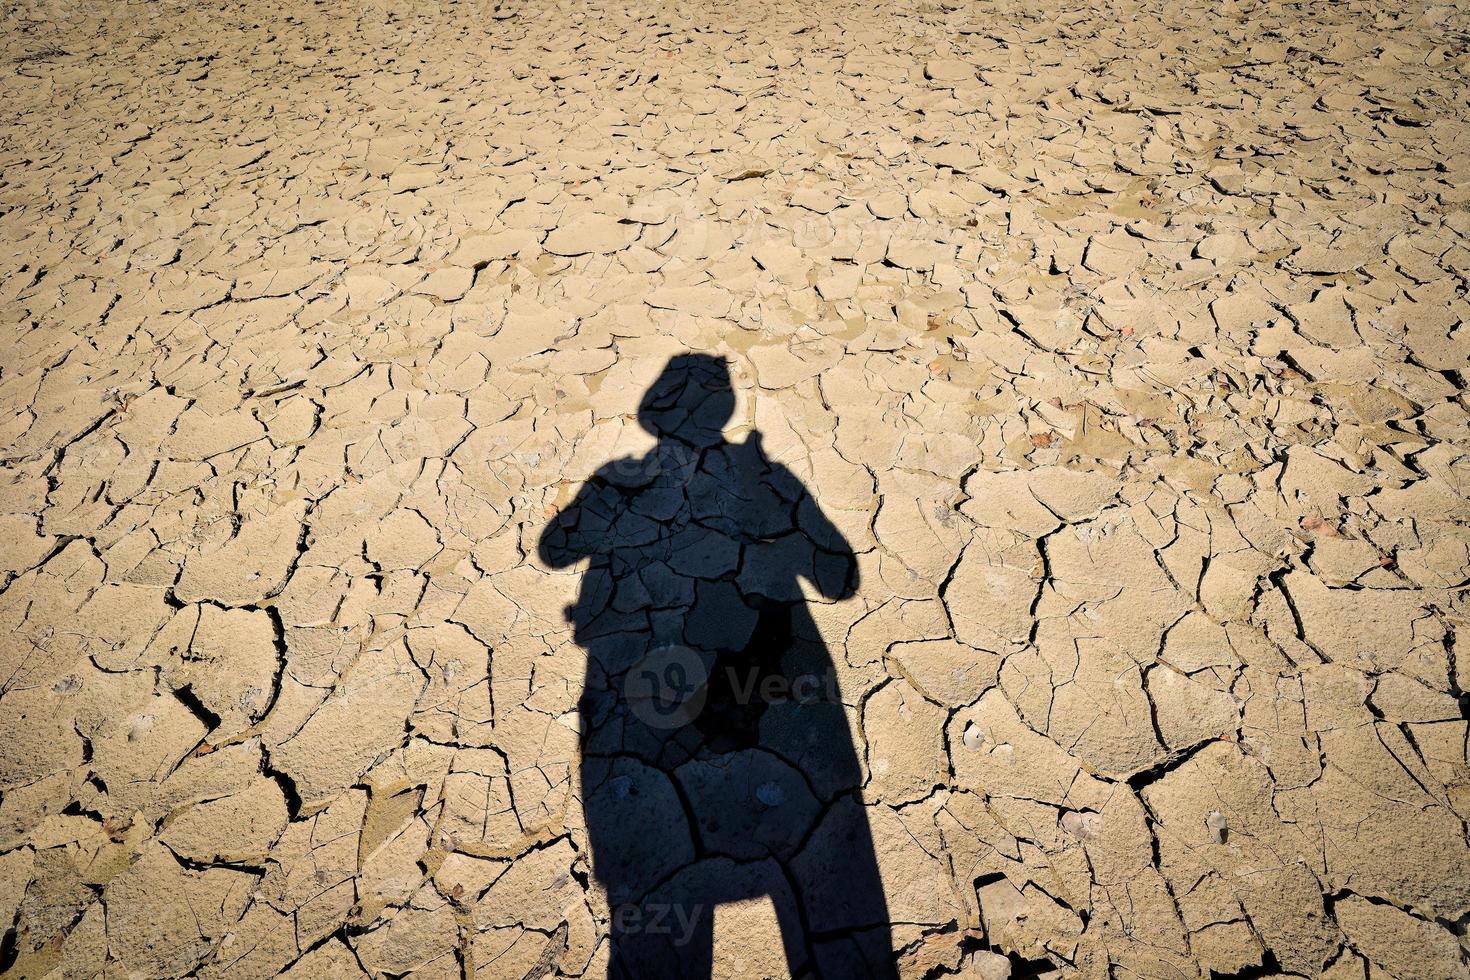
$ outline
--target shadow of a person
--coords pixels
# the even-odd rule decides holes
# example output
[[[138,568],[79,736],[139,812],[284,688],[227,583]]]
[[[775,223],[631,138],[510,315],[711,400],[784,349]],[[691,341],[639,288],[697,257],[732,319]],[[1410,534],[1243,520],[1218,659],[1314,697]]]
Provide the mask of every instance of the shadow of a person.
[[[590,558],[568,618],[589,659],[579,707],[581,725],[580,780],[594,875],[606,890],[611,914],[611,978],[711,978],[714,908],[720,904],[767,896],[775,907],[791,976],[896,978],[885,897],[861,795],[861,772],[831,658],[804,603],[798,579],[805,579],[827,600],[847,598],[856,587],[856,562],[848,544],[793,474],[765,456],[758,432],[737,444],[722,438],[735,404],[728,367],[722,358],[692,353],[673,357],[638,406],[638,421],[659,440],[646,456],[612,461],[595,473],[542,533],[538,551],[545,565],[562,568]],[[720,975],[734,974],[766,950],[737,942],[720,952]]]

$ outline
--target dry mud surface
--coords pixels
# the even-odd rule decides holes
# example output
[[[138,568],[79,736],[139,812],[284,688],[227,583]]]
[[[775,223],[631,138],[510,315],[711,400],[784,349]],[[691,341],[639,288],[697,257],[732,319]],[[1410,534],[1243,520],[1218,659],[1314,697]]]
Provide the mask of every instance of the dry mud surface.
[[[1466,743],[1467,411],[1470,148],[1465,8],[1408,3],[487,3],[111,4],[41,0],[0,17],[0,298],[7,328],[1,375],[0,914],[4,964],[18,977],[604,977],[614,904],[591,858],[578,715],[589,659],[567,619],[583,567],[550,568],[537,544],[593,473],[654,444],[634,413],[667,359],[688,349],[728,357],[737,394],[729,445],[759,429],[764,453],[806,488],[856,556],[855,594],[808,585],[804,648],[829,652],[859,772],[847,787],[800,780],[801,759],[756,749],[724,775],[675,770],[681,793],[742,792],[752,814],[795,807],[814,828],[761,860],[759,831],[645,855],[664,880],[770,880],[714,916],[716,977],[784,976],[777,909],[796,904],[798,964],[839,980],[887,933],[905,978],[1053,970],[1062,977],[1330,976],[1335,979],[1459,977],[1470,892]],[[844,835],[867,816],[892,930],[842,928]],[[665,772],[626,752],[607,778],[655,840],[685,819]],[[760,579],[705,555],[698,583],[733,604],[762,593]]]

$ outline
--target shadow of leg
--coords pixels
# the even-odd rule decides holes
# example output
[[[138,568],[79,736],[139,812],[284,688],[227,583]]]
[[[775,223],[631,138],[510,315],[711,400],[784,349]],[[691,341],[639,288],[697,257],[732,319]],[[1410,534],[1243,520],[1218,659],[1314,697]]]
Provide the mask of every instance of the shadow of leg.
[[[820,976],[831,978],[874,978],[896,980],[887,906],[865,808],[851,795],[836,801],[790,868],[815,941],[813,953]]]
[[[712,976],[713,906],[697,902],[650,900],[639,904],[626,904],[613,911],[609,980],[709,980]]]

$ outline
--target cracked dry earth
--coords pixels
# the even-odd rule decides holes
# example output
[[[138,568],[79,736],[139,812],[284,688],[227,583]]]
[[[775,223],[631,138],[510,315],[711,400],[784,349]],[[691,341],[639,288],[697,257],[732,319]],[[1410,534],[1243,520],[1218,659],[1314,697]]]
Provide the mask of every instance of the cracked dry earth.
[[[835,602],[808,590],[811,628],[833,658],[861,777],[815,792],[804,860],[826,868],[827,889],[800,895],[804,971],[843,980],[860,936],[815,926],[842,896],[842,848],[821,822],[860,801],[872,831],[901,976],[1445,978],[1464,975],[1470,884],[1466,742],[1467,419],[1470,146],[1466,10],[1422,3],[525,3],[75,4],[61,1],[3,11],[0,237],[4,317],[0,724],[0,964],[25,977],[604,977],[611,905],[588,850],[577,709],[588,661],[566,618],[583,570],[543,565],[536,540],[599,466],[650,448],[635,409],[669,357],[691,350],[727,357],[738,393],[731,442],[751,434],[807,488],[858,557],[857,593]],[[716,976],[785,975],[772,897],[716,911]],[[671,778],[629,757],[622,789]],[[696,841],[676,874],[725,858]],[[796,805],[759,785],[749,807]],[[649,809],[650,833],[685,817]]]

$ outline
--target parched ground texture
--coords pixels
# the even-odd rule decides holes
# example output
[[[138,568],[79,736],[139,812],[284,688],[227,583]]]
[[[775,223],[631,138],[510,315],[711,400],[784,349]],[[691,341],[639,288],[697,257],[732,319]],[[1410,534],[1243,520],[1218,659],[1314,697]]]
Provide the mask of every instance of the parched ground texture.
[[[39,3],[0,15],[0,296],[7,334],[0,370],[0,731],[0,953],[15,976],[600,976],[607,970],[609,905],[590,870],[577,767],[577,702],[586,662],[563,615],[579,576],[540,565],[535,540],[590,472],[651,442],[632,414],[669,356],[692,349],[729,357],[740,393],[734,436],[757,428],[859,552],[859,594],[810,608],[840,671],[904,977],[1003,974],[1001,955],[1068,977],[1331,976],[1333,980],[1462,976],[1469,896],[1466,617],[1470,224],[1470,17],[1462,6],[1397,3],[520,2]],[[773,919],[756,904],[717,919],[718,976],[780,973]]]

